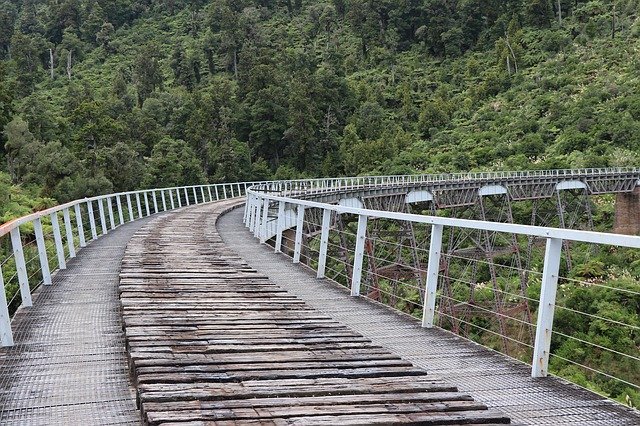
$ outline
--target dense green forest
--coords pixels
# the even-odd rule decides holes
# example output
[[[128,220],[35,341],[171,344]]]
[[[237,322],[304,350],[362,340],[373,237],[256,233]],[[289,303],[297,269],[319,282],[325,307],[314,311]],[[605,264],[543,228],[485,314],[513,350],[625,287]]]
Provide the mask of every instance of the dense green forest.
[[[275,178],[479,170],[534,169],[640,165],[640,0],[329,0],[325,1],[273,0],[0,0],[0,222],[53,204],[85,196],[137,188]],[[562,290],[565,301],[595,315],[614,318],[640,328],[638,296],[625,298],[614,292],[582,287]],[[571,275],[639,290],[640,260],[625,251],[584,257],[584,265]],[[637,356],[640,334],[635,330],[621,336],[618,329],[564,315],[558,316],[557,326]],[[554,371],[626,403],[640,405],[640,393],[634,388],[602,380],[569,364],[555,361]],[[595,351],[560,342],[553,350],[568,357],[578,351],[580,361],[599,369],[616,361]],[[638,370],[621,363],[614,372],[637,381]]]
[[[322,2],[251,0],[194,1],[6,0],[0,2],[0,116],[2,164],[14,184],[36,185],[44,196],[63,201],[86,195],[151,186],[287,177],[498,169],[548,168],[636,164],[640,145],[640,77],[638,0],[521,0],[499,1],[404,0],[394,1],[334,0]]]

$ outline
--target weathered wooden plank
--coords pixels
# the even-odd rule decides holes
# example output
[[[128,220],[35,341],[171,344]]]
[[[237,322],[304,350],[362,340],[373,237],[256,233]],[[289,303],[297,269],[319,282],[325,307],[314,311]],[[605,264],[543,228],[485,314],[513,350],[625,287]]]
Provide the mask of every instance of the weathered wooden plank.
[[[150,402],[144,405],[151,411],[196,410],[214,410],[238,408],[252,408],[287,406],[285,407],[306,406],[320,406],[325,405],[332,406],[358,404],[372,404],[381,403],[396,404],[406,402],[416,402],[427,403],[451,401],[473,401],[471,396],[456,392],[416,392],[414,393],[391,393],[348,395],[312,396],[308,397],[287,397],[273,398],[235,399],[220,401],[202,401],[198,400],[177,402],[157,403]]]
[[[503,422],[505,417],[495,413],[487,413],[486,408],[452,386],[405,361],[285,292],[267,278],[246,265],[240,257],[226,248],[212,226],[221,208],[208,214],[199,206],[180,214],[171,214],[161,217],[132,240],[122,265],[120,295],[129,357],[142,413],[149,424],[211,424],[241,422],[245,424],[319,424],[410,423],[447,424]]]
[[[151,424],[173,421],[207,421],[234,420],[239,421],[306,416],[332,416],[355,415],[394,414],[422,413],[426,412],[435,413],[448,413],[461,417],[475,417],[473,412],[466,415],[465,411],[480,410],[485,410],[487,406],[471,401],[448,401],[444,402],[422,403],[421,402],[389,404],[368,404],[328,405],[315,406],[311,405],[301,406],[278,406],[266,407],[226,408],[214,410],[155,411],[147,414],[147,421]]]

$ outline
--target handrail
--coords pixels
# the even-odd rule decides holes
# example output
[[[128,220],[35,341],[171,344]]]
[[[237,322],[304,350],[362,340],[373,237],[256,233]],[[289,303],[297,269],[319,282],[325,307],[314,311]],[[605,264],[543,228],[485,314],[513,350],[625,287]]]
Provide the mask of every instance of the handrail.
[[[32,306],[31,289],[30,280],[34,277],[28,275],[29,264],[33,261],[39,260],[39,268],[36,272],[41,276],[41,284],[52,285],[52,271],[50,267],[43,227],[43,219],[49,218],[51,224],[55,255],[58,265],[57,269],[66,269],[66,260],[76,256],[76,250],[86,246],[88,239],[94,240],[125,223],[125,215],[129,222],[161,212],[189,205],[226,199],[245,195],[249,186],[265,182],[234,182],[232,183],[212,184],[138,190],[134,191],[114,193],[76,200],[26,215],[0,225],[0,237],[10,234],[13,259],[23,308]],[[0,346],[12,346],[14,343],[2,269],[7,261],[0,258]],[[24,247],[20,231],[20,225],[33,224],[37,254],[32,259],[25,259]],[[76,235],[80,246],[76,247]],[[62,224],[59,216],[62,211]],[[91,233],[85,237],[85,232]],[[83,222],[88,218],[88,223]]]
[[[300,263],[305,213],[307,209],[320,209],[323,224],[314,224],[320,232],[320,247],[315,249],[318,253],[317,264],[318,278],[323,278],[325,273],[331,215],[350,214],[358,217],[356,240],[350,278],[352,297],[360,295],[368,220],[373,218],[429,225],[431,230],[431,240],[428,251],[428,266],[425,273],[423,313],[422,326],[430,327],[434,326],[435,308],[441,265],[444,228],[462,228],[542,238],[546,240],[538,314],[531,366],[531,377],[547,377],[554,314],[563,243],[571,241],[640,249],[640,237],[607,233],[556,228],[412,214],[352,207],[313,200],[313,195],[318,195],[317,200],[322,200],[323,193],[336,192],[364,185],[375,187],[386,184],[410,185],[417,182],[437,181],[444,175],[420,175],[409,177],[396,176],[382,177],[341,178],[319,181],[297,181],[279,182],[274,185],[281,192],[273,194],[274,183],[259,184],[248,188],[244,216],[244,223],[262,243],[275,236],[275,252],[281,252],[284,231],[290,229],[295,230],[293,254],[293,263]],[[601,169],[556,170],[533,172],[505,172],[447,175],[452,176],[490,179],[509,178],[598,176],[618,174],[631,174],[634,180],[640,169],[634,168],[609,168]],[[640,385],[631,383],[639,390]]]

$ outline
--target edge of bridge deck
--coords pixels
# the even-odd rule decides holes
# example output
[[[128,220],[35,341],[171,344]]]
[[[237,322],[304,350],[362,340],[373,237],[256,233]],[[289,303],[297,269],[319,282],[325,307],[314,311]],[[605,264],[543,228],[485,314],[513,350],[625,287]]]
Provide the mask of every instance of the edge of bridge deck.
[[[134,233],[151,219],[145,218],[119,227],[80,250],[75,258],[68,261],[67,269],[57,271],[50,286],[42,286],[33,294],[35,304],[29,308],[22,308],[16,313],[12,323],[16,345],[0,349],[0,424],[141,424],[135,404],[135,394],[129,377],[117,288],[119,271],[126,244]]]
[[[227,202],[214,205],[192,207],[177,214],[168,214],[142,228],[130,241],[122,265],[120,288],[127,346],[140,409],[145,423],[156,425],[173,423],[312,424],[502,424],[510,422],[505,415],[476,402],[450,384],[444,385],[440,380],[313,308],[251,267],[222,241],[216,229],[217,217],[233,206]]]
[[[292,263],[290,258],[274,252],[272,247],[258,242],[242,223],[242,212],[237,210],[220,217],[217,230],[227,245],[245,259],[249,265],[278,283],[280,287],[303,300],[311,306],[416,365],[443,378],[477,400],[510,416],[512,421],[529,424],[630,425],[640,425],[640,412],[616,403],[561,379],[553,377],[535,379],[530,376],[530,366],[524,364],[443,330],[422,328],[417,320],[367,299],[350,297],[348,289],[330,281],[316,279],[310,270]]]

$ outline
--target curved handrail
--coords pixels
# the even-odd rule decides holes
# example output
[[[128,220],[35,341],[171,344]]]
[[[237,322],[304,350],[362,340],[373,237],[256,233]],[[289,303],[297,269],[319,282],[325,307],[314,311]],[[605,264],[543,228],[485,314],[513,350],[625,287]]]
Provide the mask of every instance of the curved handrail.
[[[10,234],[13,258],[23,307],[32,306],[30,279],[27,272],[27,263],[24,257],[24,249],[20,229],[21,225],[32,224],[40,263],[37,272],[41,275],[44,286],[52,284],[51,274],[42,220],[50,217],[55,247],[55,255],[58,261],[58,269],[66,269],[66,259],[76,257],[76,235],[79,241],[79,248],[86,247],[85,230],[82,216],[88,217],[91,240],[95,240],[103,235],[125,223],[125,212],[129,222],[161,212],[183,207],[183,199],[185,205],[196,204],[215,201],[245,195],[249,186],[265,182],[235,182],[230,183],[199,185],[149,189],[115,193],[80,199],[49,208],[20,217],[0,225],[0,237]],[[1,261],[0,266],[0,332],[0,345],[5,346],[13,346],[13,339],[10,317],[2,272],[2,267],[7,262]],[[58,215],[62,211],[63,221],[61,226]],[[98,210],[97,216],[93,207],[97,204]],[[114,201],[118,210],[114,210]]]
[[[275,251],[281,252],[283,235],[285,229],[295,229],[293,256],[294,264],[300,261],[305,214],[305,209],[319,209],[322,213],[321,233],[317,264],[319,278],[324,277],[327,257],[328,238],[332,214],[350,214],[358,217],[358,223],[351,275],[351,295],[359,296],[363,269],[367,223],[372,218],[415,223],[431,226],[431,239],[424,291],[423,318],[422,323],[424,327],[432,327],[434,322],[436,298],[439,280],[443,230],[447,228],[463,228],[544,238],[546,242],[541,289],[531,371],[532,377],[543,377],[547,375],[562,246],[567,240],[640,249],[640,237],[608,233],[546,227],[412,214],[352,207],[321,202],[323,193],[343,190],[342,183],[350,185],[393,183],[404,184],[436,182],[444,175],[420,175],[411,177],[390,177],[340,178],[315,184],[288,182],[258,184],[248,188],[243,222],[263,244],[275,235]],[[523,172],[508,172],[448,175],[452,178],[487,179],[553,177],[575,177],[629,174],[635,180],[640,169],[634,168],[609,168]],[[638,384],[630,384],[639,389]],[[315,201],[312,195],[318,195]]]

